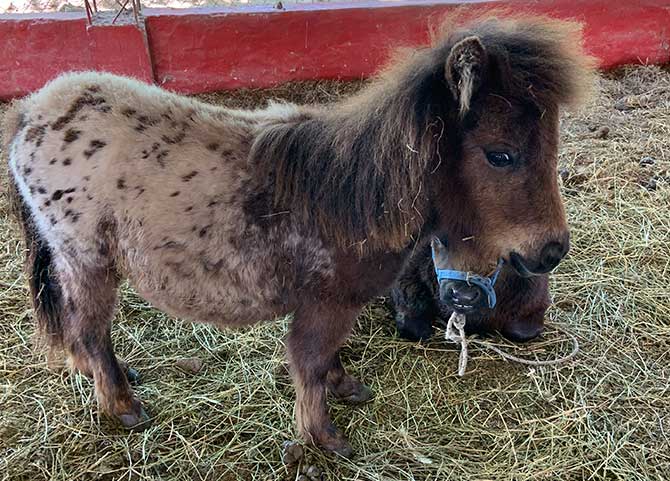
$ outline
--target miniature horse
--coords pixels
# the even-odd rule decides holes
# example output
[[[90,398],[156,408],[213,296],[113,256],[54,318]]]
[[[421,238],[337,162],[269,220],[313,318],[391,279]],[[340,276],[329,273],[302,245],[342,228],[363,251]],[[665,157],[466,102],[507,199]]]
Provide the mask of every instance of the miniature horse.
[[[540,335],[544,328],[544,315],[551,302],[549,291],[547,274],[528,277],[522,277],[509,265],[504,265],[496,284],[497,303],[492,310],[482,302],[476,302],[477,309],[467,313],[465,328],[466,334],[487,334],[498,332],[511,341],[520,342],[528,341]],[[397,329],[400,336],[413,341],[429,339],[433,334],[433,324],[437,321],[446,321],[453,311],[449,299],[441,299],[439,286],[437,282],[431,253],[431,249],[428,245],[412,256],[391,290],[390,296],[393,307]],[[463,295],[461,291],[469,286],[452,286],[452,294]]]
[[[371,391],[345,371],[338,355],[361,309],[370,299],[387,291],[415,247],[421,248],[434,234],[445,239],[458,269],[485,273],[503,256],[530,275],[552,269],[568,250],[568,230],[557,183],[558,107],[576,102],[592,67],[580,48],[578,28],[546,19],[487,20],[454,29],[429,48],[416,49],[394,63],[359,94],[328,107],[272,103],[265,109],[246,111],[212,106],[129,79],[106,74],[84,73],[62,75],[34,94],[14,104],[5,117],[4,141],[18,210],[28,248],[27,271],[38,324],[51,346],[63,346],[74,368],[93,378],[100,408],[131,428],[146,421],[145,413],[126,380],[114,354],[110,334],[120,280],[127,279],[143,298],[170,315],[221,326],[240,326],[293,313],[287,341],[288,358],[296,391],[296,417],[300,434],[325,449],[347,456],[353,451],[343,434],[330,422],[325,392],[354,403],[369,400]]]

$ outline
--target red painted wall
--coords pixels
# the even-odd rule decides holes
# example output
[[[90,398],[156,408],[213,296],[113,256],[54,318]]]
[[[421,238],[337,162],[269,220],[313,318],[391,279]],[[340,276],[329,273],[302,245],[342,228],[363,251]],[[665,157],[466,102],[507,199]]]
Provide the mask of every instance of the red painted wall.
[[[604,1],[582,0],[536,0],[532,2],[512,2],[526,4],[529,10],[550,15],[557,18],[571,18],[583,22],[587,50],[599,59],[601,68],[611,68],[619,65],[640,63],[659,64],[670,62],[670,1],[644,0],[614,0]]]
[[[587,49],[600,59],[600,67],[607,68],[626,63],[665,63],[670,61],[670,0],[456,0],[334,3],[286,5],[283,11],[270,6],[235,8],[204,8],[180,10],[145,9],[145,29],[133,25],[115,26],[101,25],[87,26],[85,14],[0,15],[0,98],[9,98],[30,93],[61,72],[88,69],[105,70],[155,82],[170,89],[191,93],[242,87],[265,87],[293,80],[328,78],[352,79],[368,76],[378,70],[395,46],[425,44],[428,40],[430,27],[438,24],[445,13],[459,7],[476,11],[503,6],[515,11],[533,11],[584,22]]]
[[[6,98],[21,95],[39,88],[49,79],[66,70],[79,70],[88,68],[87,50],[83,48],[87,43],[84,19],[77,15],[67,14],[56,14],[51,18],[30,17],[25,19],[0,16],[0,98]]]
[[[338,78],[347,79],[369,76],[387,59],[390,47],[400,44],[424,44],[428,42],[428,25],[447,9],[447,5],[382,6],[368,3],[366,7],[358,5],[352,8],[314,9],[303,7],[285,11],[268,10],[255,13],[185,14],[177,16],[160,12],[150,12],[146,19],[156,78],[159,84],[182,91],[212,90],[248,86],[266,87],[288,79]],[[185,40],[176,48],[168,48],[175,37]],[[194,73],[198,80],[194,84]]]
[[[101,70],[134,77],[151,83],[154,77],[144,31],[135,25],[87,25],[85,13],[53,13],[43,15],[0,15],[0,99],[6,99],[27,94],[40,88],[49,80],[66,71]]]

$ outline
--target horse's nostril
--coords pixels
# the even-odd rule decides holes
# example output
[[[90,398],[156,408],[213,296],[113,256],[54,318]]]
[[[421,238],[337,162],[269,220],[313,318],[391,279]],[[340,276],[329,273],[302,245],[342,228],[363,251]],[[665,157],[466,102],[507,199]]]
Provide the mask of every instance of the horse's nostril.
[[[478,300],[481,294],[479,288],[472,286],[463,286],[465,287],[453,290],[453,297],[459,304],[470,305],[474,305]]]
[[[542,248],[541,257],[541,263],[544,270],[551,270],[557,266],[563,258],[567,252],[567,251],[563,244],[558,242],[550,242]]]
[[[471,313],[483,306],[486,297],[476,285],[471,285],[464,281],[441,282],[440,289],[440,300],[447,306],[453,309],[464,311]]]

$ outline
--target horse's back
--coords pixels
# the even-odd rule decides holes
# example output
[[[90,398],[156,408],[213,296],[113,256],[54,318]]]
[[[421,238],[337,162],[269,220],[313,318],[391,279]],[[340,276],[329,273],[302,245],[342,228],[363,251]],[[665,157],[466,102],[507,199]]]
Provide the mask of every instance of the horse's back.
[[[52,242],[60,234],[89,242],[87,236],[96,235],[100,218],[113,215],[119,222],[123,216],[131,223],[149,215],[161,224],[182,220],[175,213],[188,207],[186,203],[199,201],[212,191],[211,181],[217,170],[221,170],[224,178],[217,186],[221,194],[235,190],[235,184],[225,179],[240,178],[232,173],[240,168],[232,160],[234,155],[223,156],[212,148],[222,134],[226,138],[229,150],[242,156],[240,126],[228,127],[223,114],[217,121],[215,109],[208,110],[203,105],[133,80],[106,74],[82,73],[63,75],[17,105],[24,123],[10,141],[9,162],[18,186],[34,214],[41,231],[48,232]],[[196,178],[209,178],[209,188]]]
[[[305,239],[287,226],[268,229],[261,226],[270,210],[263,175],[248,164],[248,155],[259,121],[259,115],[222,109],[197,102],[136,81],[105,74],[82,74],[64,75],[18,105],[25,122],[11,141],[10,164],[13,175],[40,231],[61,263],[62,270],[85,270],[87,266],[111,265],[134,285],[143,297],[167,312],[184,317],[230,323],[248,322],[291,310],[292,301],[286,296],[301,268],[290,268],[279,281],[274,276],[286,256],[305,259],[328,270],[328,256],[317,239]],[[288,106],[275,116],[290,115]]]

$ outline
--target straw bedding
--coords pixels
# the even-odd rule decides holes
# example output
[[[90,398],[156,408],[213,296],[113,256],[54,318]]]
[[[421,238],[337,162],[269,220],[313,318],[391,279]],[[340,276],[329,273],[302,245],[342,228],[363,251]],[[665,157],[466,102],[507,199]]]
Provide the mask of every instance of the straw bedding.
[[[600,92],[594,102],[578,114],[565,115],[562,120],[561,176],[573,237],[571,253],[552,278],[553,305],[547,319],[577,334],[583,349],[575,361],[563,366],[534,368],[510,363],[474,346],[466,378],[456,377],[457,349],[438,338],[424,346],[397,340],[389,312],[382,300],[367,308],[342,356],[346,366],[375,389],[375,401],[357,409],[333,404],[334,419],[349,435],[358,455],[351,461],[334,459],[307,447],[301,465],[286,467],[281,462],[281,442],[296,437],[292,420],[293,390],[282,359],[286,319],[245,330],[221,331],[172,319],[154,310],[125,287],[113,334],[117,353],[139,371],[142,378],[136,389],[155,421],[144,433],[126,433],[98,413],[89,379],[67,373],[35,347],[17,227],[9,217],[4,187],[0,203],[0,480],[294,480],[311,465],[312,479],[344,480],[436,480],[551,479],[662,480],[670,478],[670,82],[669,72],[657,67],[635,67],[600,78]],[[208,100],[242,106],[258,105],[267,95],[301,101],[330,100],[360,87],[360,83],[317,82],[283,87],[269,92],[242,91],[202,96]],[[570,346],[560,342],[561,333],[551,330],[530,346],[505,346],[518,355],[543,358],[561,355]]]

